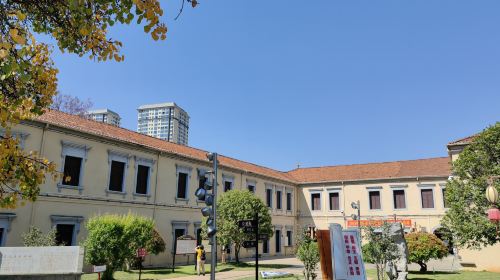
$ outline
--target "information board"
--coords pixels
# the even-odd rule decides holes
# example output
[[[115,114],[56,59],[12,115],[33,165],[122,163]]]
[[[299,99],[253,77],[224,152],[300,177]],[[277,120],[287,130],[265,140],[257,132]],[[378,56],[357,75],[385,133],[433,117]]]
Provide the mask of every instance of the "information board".
[[[176,254],[180,255],[181,254],[194,254],[196,249],[196,241],[194,238],[193,240],[187,239],[179,240],[181,239],[177,240],[176,253]]]
[[[329,231],[330,229],[331,251],[332,261],[331,261],[334,274],[334,279],[339,280],[366,280],[366,274],[362,256],[359,231],[356,229],[351,229],[343,230],[340,224],[330,224]]]

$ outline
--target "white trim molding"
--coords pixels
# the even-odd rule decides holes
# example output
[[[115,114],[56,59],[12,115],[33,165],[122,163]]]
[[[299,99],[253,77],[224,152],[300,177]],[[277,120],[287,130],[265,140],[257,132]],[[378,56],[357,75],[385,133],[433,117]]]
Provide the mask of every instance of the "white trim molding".
[[[77,236],[80,231],[81,224],[85,217],[81,216],[77,216],[57,215],[50,215],[50,217],[52,224],[52,228],[56,229],[57,225],[60,224],[65,224],[74,225],[74,229],[72,239],[72,246],[76,245]]]

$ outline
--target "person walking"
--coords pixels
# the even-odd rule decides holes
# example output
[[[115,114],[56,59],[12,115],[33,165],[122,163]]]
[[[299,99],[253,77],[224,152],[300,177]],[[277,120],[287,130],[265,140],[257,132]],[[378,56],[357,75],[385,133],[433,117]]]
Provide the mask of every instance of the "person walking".
[[[204,266],[206,258],[206,254],[203,245],[200,245],[196,247],[197,267],[197,275],[199,276],[201,272],[205,277],[205,270]]]

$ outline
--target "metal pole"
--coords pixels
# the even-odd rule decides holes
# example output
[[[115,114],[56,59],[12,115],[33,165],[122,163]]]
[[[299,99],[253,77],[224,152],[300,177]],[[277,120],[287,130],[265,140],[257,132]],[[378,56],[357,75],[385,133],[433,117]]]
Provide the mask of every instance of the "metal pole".
[[[175,270],[175,259],[176,255],[177,243],[177,237],[175,235],[175,230],[174,232],[175,239],[174,244],[173,260],[172,265],[172,272],[176,271]]]
[[[360,213],[360,202],[358,199],[357,204],[358,220],[358,229],[361,233],[360,228],[360,222],[361,218]]]
[[[259,248],[258,244],[259,240],[259,219],[258,212],[256,212],[255,215],[256,226],[255,229],[255,238],[256,242],[255,249],[255,264],[256,278],[254,279],[258,280],[259,277],[257,276],[259,275],[258,268],[259,264],[258,263]]]
[[[217,171],[218,165],[217,153],[213,153],[213,169],[214,173],[213,188],[212,195],[213,193],[213,204],[212,208],[213,212],[213,221],[216,228],[217,228],[216,210],[217,192],[218,185],[217,181],[218,175]],[[217,260],[217,246],[216,233],[212,236],[211,255],[211,265],[210,278],[211,280],[215,280],[215,272]]]

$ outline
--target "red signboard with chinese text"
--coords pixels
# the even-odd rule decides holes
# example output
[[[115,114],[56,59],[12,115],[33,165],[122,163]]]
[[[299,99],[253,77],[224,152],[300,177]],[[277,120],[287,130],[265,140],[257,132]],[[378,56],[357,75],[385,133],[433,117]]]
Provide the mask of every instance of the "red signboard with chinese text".
[[[398,220],[400,219],[394,220],[395,219],[389,220],[360,220],[360,226],[364,227],[366,226],[370,226],[379,227],[383,225],[383,223],[401,223],[406,227],[411,227],[412,223],[411,219],[404,219]],[[358,220],[348,220],[347,223],[347,227],[357,227],[358,225]]]
[[[144,248],[138,248],[136,254],[137,257],[141,257],[142,258],[146,256],[147,254],[146,249]]]

